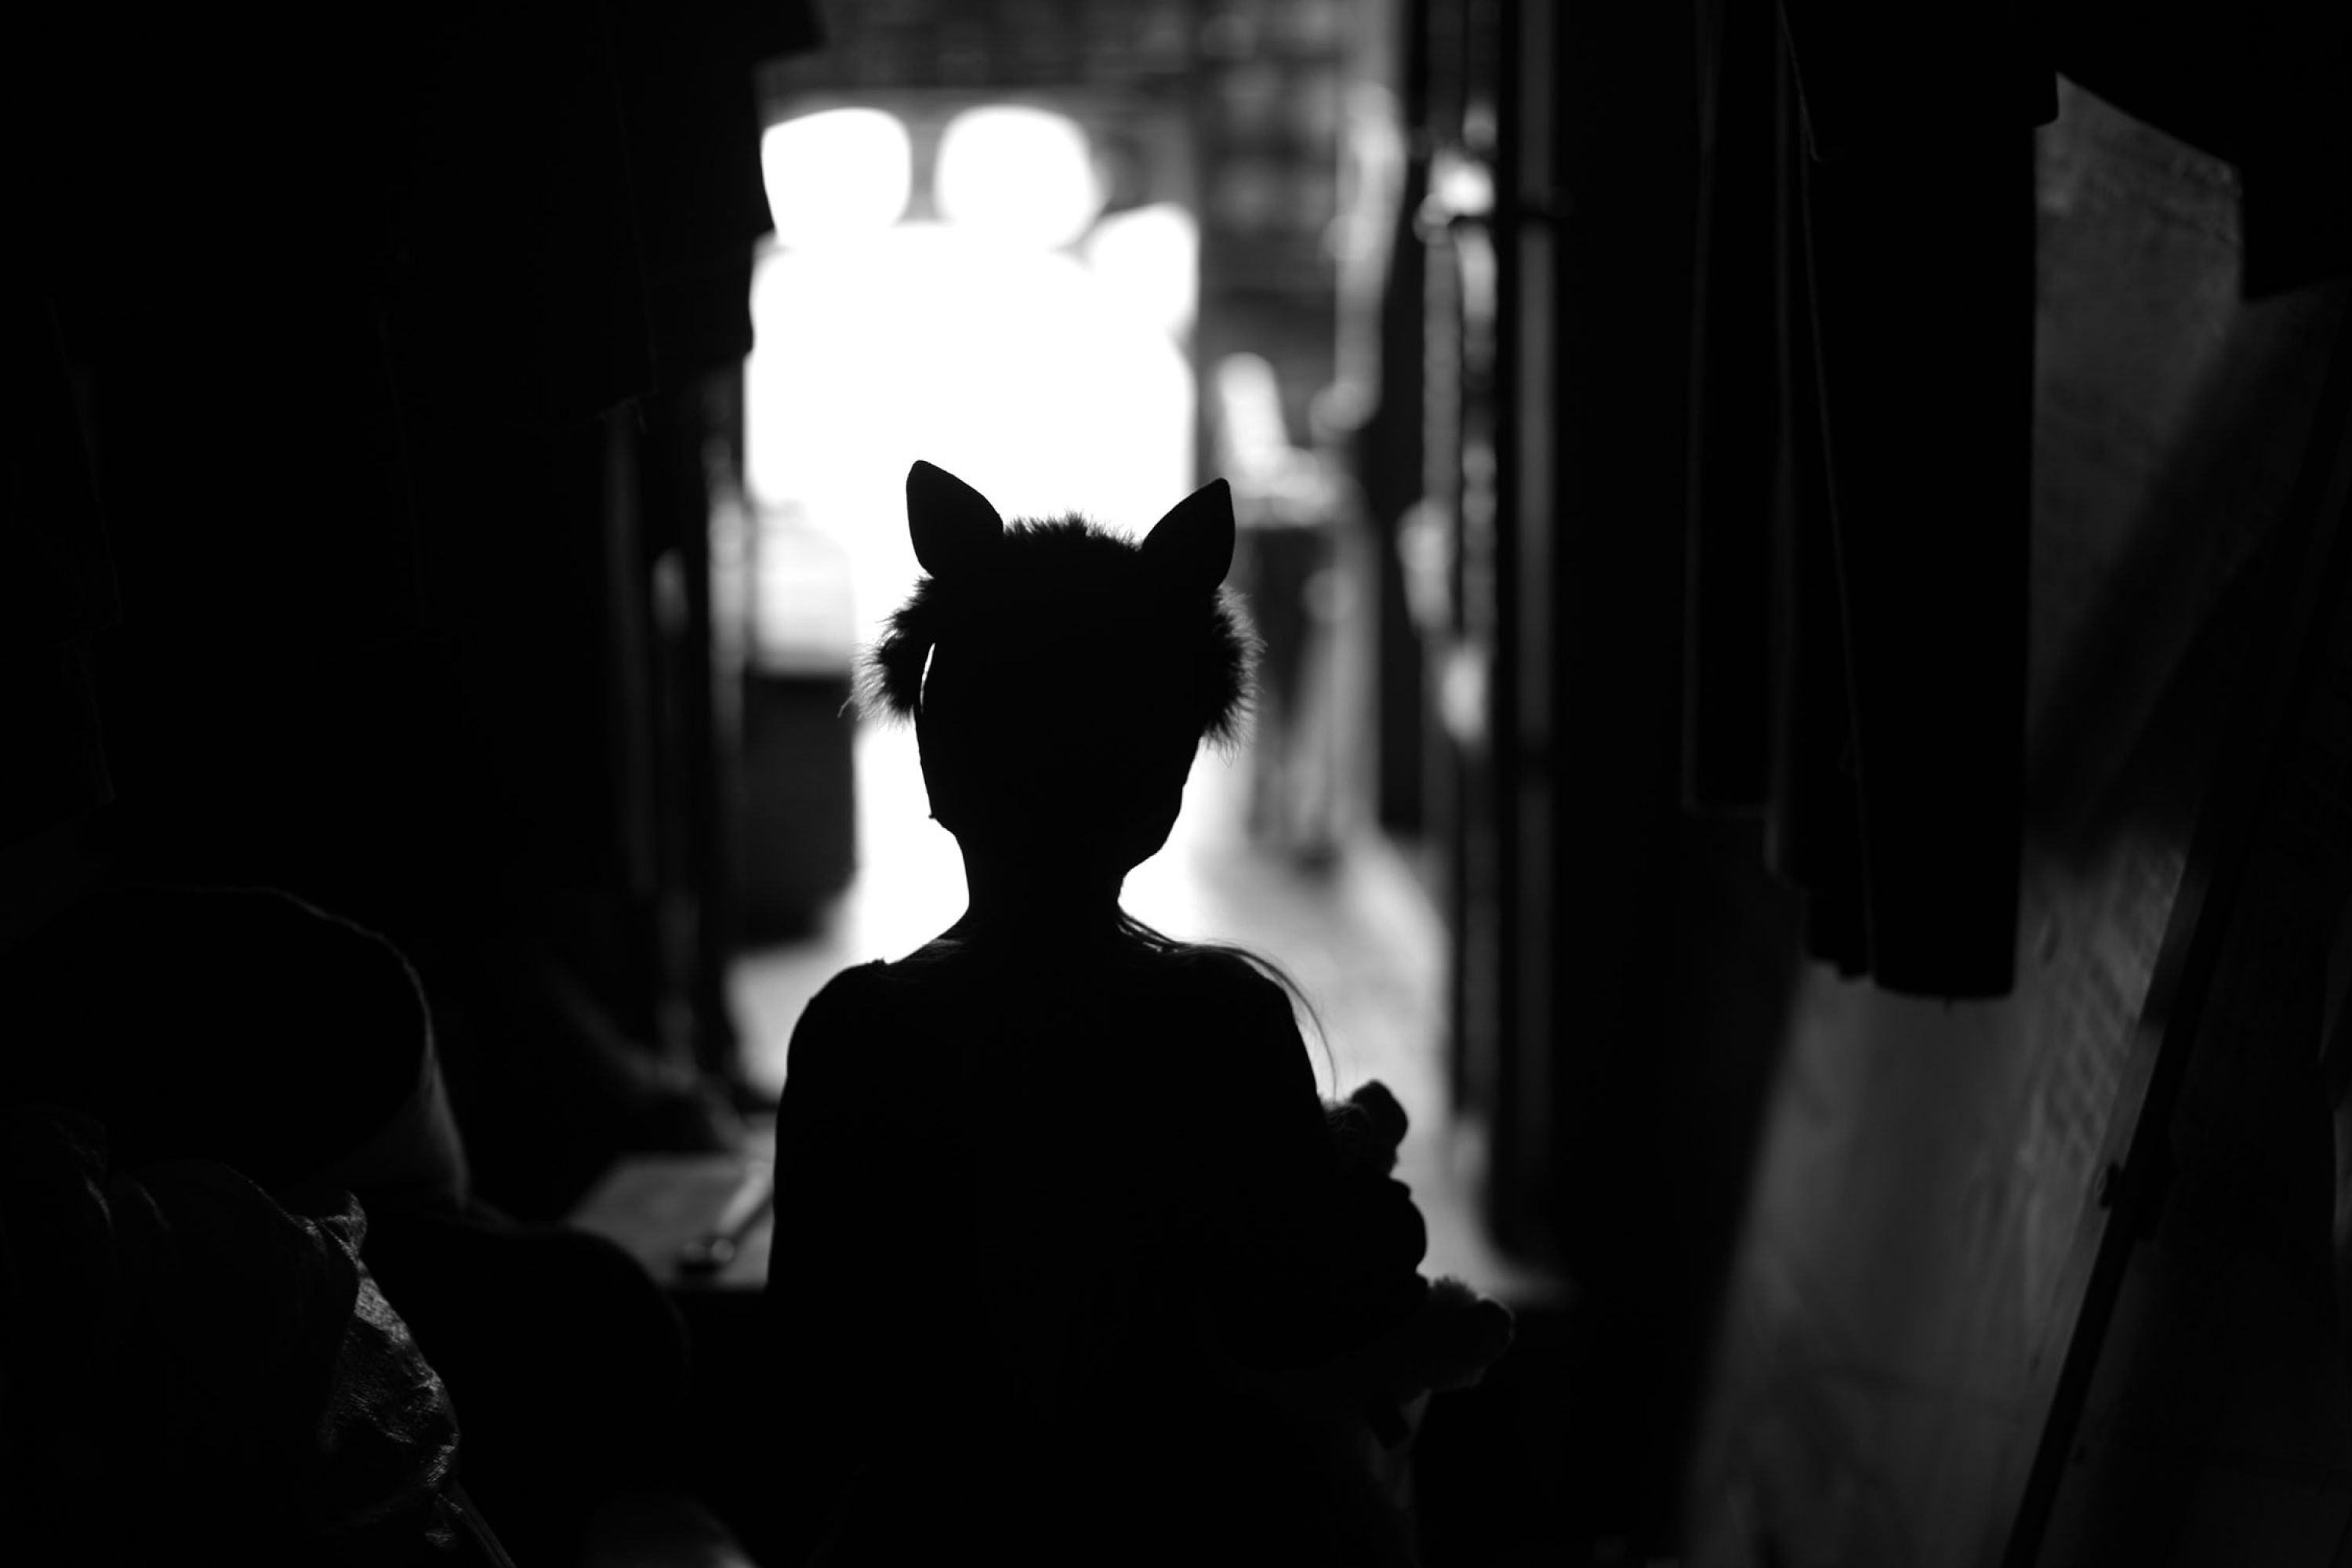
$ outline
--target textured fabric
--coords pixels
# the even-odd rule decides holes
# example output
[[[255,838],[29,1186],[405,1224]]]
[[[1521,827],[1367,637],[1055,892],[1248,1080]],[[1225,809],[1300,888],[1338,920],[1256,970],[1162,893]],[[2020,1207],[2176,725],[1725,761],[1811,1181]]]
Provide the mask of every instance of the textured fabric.
[[[237,1240],[204,1277],[204,1308],[289,1337],[320,1289],[319,1267],[247,1268],[248,1243],[284,1263],[291,1242],[263,1222],[270,1201],[333,1230],[354,1258],[362,1248],[354,1192],[373,1210],[364,1234],[367,1278],[352,1299],[357,1349],[397,1309],[401,1343],[414,1342],[465,1412],[468,1487],[525,1561],[562,1561],[575,1551],[586,1514],[609,1495],[658,1470],[657,1441],[685,1389],[684,1327],[645,1268],[605,1239],[560,1228],[521,1226],[468,1200],[468,1161],[445,1092],[424,996],[401,954],[383,939],[276,891],[131,886],[102,889],[0,961],[9,1046],[0,1099],[71,1105],[130,1174],[122,1203],[98,1187],[126,1259],[154,1251],[128,1223],[161,1203],[162,1248],[173,1258],[230,1220]],[[33,1232],[16,1257],[24,1277],[72,1296],[70,1259],[104,1259],[86,1235]],[[260,1394],[233,1384],[239,1363],[224,1350],[215,1391],[225,1409]],[[47,1166],[29,1199],[35,1214],[58,1212],[58,1172]],[[65,1342],[67,1311],[29,1329],[18,1347]],[[377,1436],[334,1436],[340,1463],[356,1462]],[[380,1395],[363,1388],[336,1397],[363,1403]],[[169,1414],[153,1401],[129,1413]]]
[[[350,1197],[314,1215],[290,1212],[226,1165],[191,1159],[126,1170],[110,1162],[102,1128],[58,1107],[23,1102],[0,1109],[0,1253],[9,1399],[3,1408],[10,1560],[143,1563],[222,1559],[260,1563],[433,1563],[470,1561],[472,1535],[445,1495],[453,1479],[458,1432],[447,1394],[358,1257],[366,1220]]]
[[[604,1502],[667,1477],[692,1487],[700,1478],[675,1476],[676,1422],[689,1374],[689,1343],[680,1314],[643,1265],[606,1238],[562,1226],[520,1225],[478,1203],[463,1212],[381,1206],[372,1218],[365,1259],[448,1390],[464,1423],[463,1470],[467,1489],[520,1563],[563,1563],[578,1557],[592,1512]]]

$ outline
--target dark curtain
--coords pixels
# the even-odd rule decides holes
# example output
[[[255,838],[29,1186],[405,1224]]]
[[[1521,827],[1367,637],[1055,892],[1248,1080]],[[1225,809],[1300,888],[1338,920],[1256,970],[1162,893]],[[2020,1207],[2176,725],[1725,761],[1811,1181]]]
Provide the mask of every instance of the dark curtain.
[[[1952,997],[2000,995],[2011,985],[2021,826],[2034,291],[2032,127],[2055,116],[2053,68],[2171,134],[2236,163],[2242,178],[2242,292],[2256,299],[2352,268],[2352,10],[2210,3],[2151,17],[2105,0],[1995,7],[1966,22],[1837,0],[1702,0],[1706,151],[1688,537],[1685,803],[1696,810],[1763,815],[1772,868],[1803,891],[1809,951],[1893,990]]]
[[[1685,803],[1696,811],[1762,815],[1772,868],[1803,892],[1809,951],[1895,991],[1955,997],[2000,995],[2011,985],[2021,827],[2034,292],[2033,127],[2055,117],[2054,70],[2169,133],[2237,164],[2242,180],[2242,293],[2257,299],[2352,268],[2352,9],[2207,3],[2152,17],[2106,0],[1997,6],[1968,21],[1836,0],[1701,0],[1706,148],[1688,540]]]
[[[740,1069],[725,983],[738,936],[737,839],[724,769],[732,764],[714,700],[709,531],[714,477],[740,484],[741,365],[752,344],[750,290],[757,244],[771,227],[760,159],[760,112],[746,64],[810,48],[817,42],[814,15],[799,5],[740,5],[709,8],[690,28],[648,0],[623,0],[614,12],[617,68],[652,337],[653,385],[636,442],[638,513],[631,564],[639,582],[676,584],[675,608],[650,629],[649,706],[659,744],[653,749],[654,882],[671,984],[691,1000],[696,1058],[704,1069],[731,1079]]]
[[[27,164],[11,274],[10,375],[17,446],[6,546],[8,670],[35,669],[52,730],[76,707],[65,641],[95,638],[96,689],[126,836],[314,885],[411,879],[426,864],[479,875],[487,839],[527,846],[539,873],[600,879],[612,852],[602,502],[610,455],[595,426],[618,409],[748,346],[749,247],[764,226],[751,68],[814,37],[808,7],[788,5],[665,20],[642,6],[364,7],[289,32],[268,21],[150,17],[128,31],[62,12],[28,42],[10,111]],[[86,424],[104,530],[75,454]]]
[[[1952,997],[1999,995],[2011,986],[2020,845],[2031,434],[2033,232],[2032,127],[2054,114],[2054,84],[2022,29],[1995,17],[1961,29],[1853,5],[1762,5],[1721,0],[1703,11],[1706,136],[1689,538],[1685,801],[1698,810],[1761,814],[1772,868],[1803,891],[1809,951],[1893,990]]]
[[[94,489],[73,377],[48,300],[26,278],[13,278],[0,304],[0,396],[5,398],[6,435],[5,521],[0,522],[0,749],[11,759],[0,771],[0,847],[31,838],[110,801],[114,795],[89,670],[92,639],[116,624],[120,613],[116,584]]]

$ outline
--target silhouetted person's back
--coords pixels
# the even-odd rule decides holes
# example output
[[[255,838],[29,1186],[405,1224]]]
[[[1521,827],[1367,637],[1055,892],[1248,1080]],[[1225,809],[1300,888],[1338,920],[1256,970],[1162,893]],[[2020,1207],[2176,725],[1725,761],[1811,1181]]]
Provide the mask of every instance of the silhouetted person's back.
[[[1237,1510],[1255,1526],[1274,1510],[1262,1489],[1284,1467],[1241,1464],[1191,1317],[1196,1295],[1230,1320],[1234,1350],[1267,1365],[1310,1361],[1317,1323],[1296,1321],[1307,1293],[1293,1283],[1325,1147],[1320,1108],[1284,994],[1236,960],[1153,959],[1106,950],[1024,961],[977,943],[844,973],[811,1006],[795,1037],[780,1142],[778,1247],[771,1288],[793,1370],[782,1415],[803,1439],[789,1483],[822,1501],[859,1466],[851,1536],[886,1560],[919,1560],[912,1540],[1043,1546],[1067,1530],[1075,1560],[1138,1561],[1155,1539],[1231,1540]]]

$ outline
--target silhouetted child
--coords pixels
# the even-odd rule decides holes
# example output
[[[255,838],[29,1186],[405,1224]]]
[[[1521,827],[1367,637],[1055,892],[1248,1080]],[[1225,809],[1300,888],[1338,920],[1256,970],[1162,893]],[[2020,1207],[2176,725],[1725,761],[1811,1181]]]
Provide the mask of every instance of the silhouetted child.
[[[1252,635],[1223,582],[1234,543],[1230,494],[1221,480],[1177,505],[1139,545],[1076,518],[1004,524],[981,494],[921,462],[907,480],[912,542],[926,575],[868,658],[866,710],[913,718],[934,817],[959,839],[970,907],[950,930],[907,959],[845,970],[811,1002],[795,1030],[779,1117],[775,1244],[768,1299],[784,1468],[778,1488],[779,1560],[834,1563],[1410,1563],[1411,1527],[1370,1461],[1404,1434],[1395,1410],[1432,1388],[1471,1383],[1509,1340],[1509,1313],[1455,1283],[1422,1279],[1423,1222],[1391,1170],[1404,1116],[1378,1085],[1339,1106],[1320,1100],[1286,986],[1236,949],[1173,942],[1122,911],[1122,878],[1166,841],[1199,743],[1234,739],[1245,703]]]

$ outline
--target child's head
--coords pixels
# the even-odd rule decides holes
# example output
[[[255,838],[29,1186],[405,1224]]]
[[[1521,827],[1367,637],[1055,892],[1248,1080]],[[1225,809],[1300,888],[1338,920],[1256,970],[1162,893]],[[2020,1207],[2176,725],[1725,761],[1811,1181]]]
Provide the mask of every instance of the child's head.
[[[1234,595],[1221,585],[1234,552],[1234,528],[1229,488],[1217,480],[1174,507],[1139,544],[1075,517],[1005,523],[979,492],[929,463],[916,463],[907,481],[910,533],[926,576],[868,654],[860,690],[865,711],[914,717],[933,815],[967,847],[1035,857],[1079,869],[1121,874],[1159,848],[1174,821],[1192,759],[1202,740],[1234,740],[1244,714],[1255,640]]]

